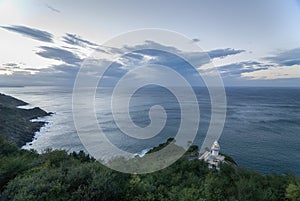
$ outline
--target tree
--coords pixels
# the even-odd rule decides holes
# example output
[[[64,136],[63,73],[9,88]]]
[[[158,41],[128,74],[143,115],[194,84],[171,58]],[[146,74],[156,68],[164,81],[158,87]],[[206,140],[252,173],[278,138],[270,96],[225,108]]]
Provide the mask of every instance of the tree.
[[[287,188],[286,191],[286,197],[293,201],[300,201],[300,179],[299,179],[293,183],[290,183]]]

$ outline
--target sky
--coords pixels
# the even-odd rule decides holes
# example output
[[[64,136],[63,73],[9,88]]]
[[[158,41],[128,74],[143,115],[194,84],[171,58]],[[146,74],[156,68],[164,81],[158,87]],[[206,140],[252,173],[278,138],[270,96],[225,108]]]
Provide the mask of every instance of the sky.
[[[185,36],[195,43],[210,56],[211,61],[221,74],[225,86],[267,86],[296,87],[300,86],[300,0],[255,0],[251,1],[229,0],[191,0],[187,1],[171,0],[154,0],[150,1],[140,0],[91,0],[87,1],[79,0],[0,0],[0,85],[26,85],[73,85],[75,79],[82,62],[92,54],[97,48],[110,54],[118,54],[118,50],[102,45],[107,41],[121,34],[140,29],[154,28],[173,31]],[[123,57],[114,64],[114,68],[109,72],[112,77],[117,78],[127,73],[133,65],[139,65],[146,61],[155,61],[159,64],[170,65],[183,72],[187,69],[181,61],[174,59],[172,55],[146,51],[140,51],[132,55]],[[145,39],[144,47],[165,46]],[[128,58],[141,58],[139,62],[128,62]],[[185,52],[186,55],[193,56],[193,52]]]

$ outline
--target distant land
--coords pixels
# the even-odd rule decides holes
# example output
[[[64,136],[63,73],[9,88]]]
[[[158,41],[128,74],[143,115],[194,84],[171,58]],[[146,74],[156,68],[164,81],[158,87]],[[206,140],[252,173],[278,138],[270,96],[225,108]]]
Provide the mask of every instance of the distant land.
[[[10,96],[5,95],[0,93],[0,133],[9,141],[15,144],[19,147],[21,147],[32,140],[36,132],[40,130],[40,128],[47,122],[32,122],[31,120],[39,117],[43,117],[51,114],[37,107],[30,109],[22,109],[17,106],[24,106],[29,103],[22,101]]]
[[[5,88],[12,87],[16,88],[19,87],[22,88],[20,87],[24,87],[26,86],[18,85],[0,85],[0,87]]]

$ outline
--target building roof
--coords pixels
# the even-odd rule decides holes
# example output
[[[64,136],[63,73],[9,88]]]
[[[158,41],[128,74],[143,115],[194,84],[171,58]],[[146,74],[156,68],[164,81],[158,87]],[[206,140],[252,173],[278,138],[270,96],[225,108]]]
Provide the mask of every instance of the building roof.
[[[220,146],[218,142],[219,141],[215,141],[212,146],[211,149],[214,150],[220,150]]]

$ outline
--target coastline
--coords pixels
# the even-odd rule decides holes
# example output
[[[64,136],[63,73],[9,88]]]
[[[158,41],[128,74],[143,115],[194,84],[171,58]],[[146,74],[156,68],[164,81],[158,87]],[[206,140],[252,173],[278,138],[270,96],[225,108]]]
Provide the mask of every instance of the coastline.
[[[7,140],[15,144],[19,147],[21,147],[27,143],[33,141],[35,134],[48,122],[42,121],[31,121],[33,120],[42,117],[48,116],[52,114],[52,113],[47,112],[38,107],[27,109],[23,108],[30,104],[23,101],[7,95],[0,93],[0,134],[4,136]]]

